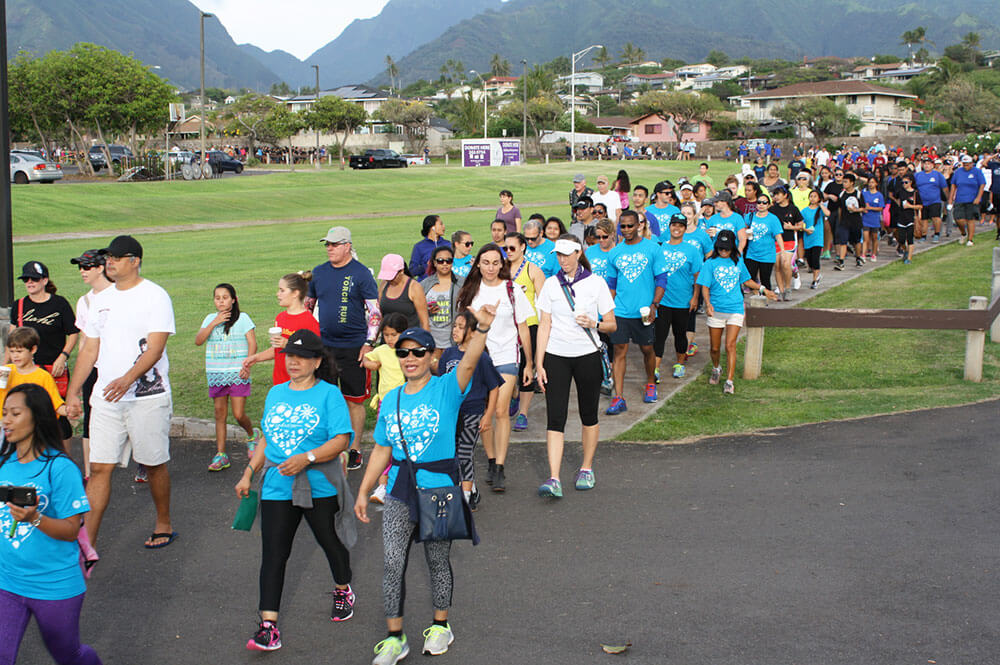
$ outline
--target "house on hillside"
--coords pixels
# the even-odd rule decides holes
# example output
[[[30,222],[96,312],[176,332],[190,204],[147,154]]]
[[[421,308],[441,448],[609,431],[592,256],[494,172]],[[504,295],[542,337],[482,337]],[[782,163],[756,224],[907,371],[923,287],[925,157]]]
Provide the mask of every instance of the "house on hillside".
[[[519,77],[501,76],[493,76],[485,81],[485,87],[488,94],[497,95],[512,94],[515,90]]]
[[[332,90],[320,90],[320,98],[333,95],[362,106],[369,116],[379,109],[390,98],[386,92],[363,84],[353,84],[338,87]],[[301,95],[290,97],[274,97],[279,101],[283,102],[291,111],[295,112],[309,109],[316,100],[316,95]]]
[[[653,89],[662,89],[667,88],[674,77],[675,74],[668,72],[653,74],[629,74],[622,79],[622,85],[627,89],[634,89],[646,85]]]
[[[679,140],[679,129],[673,117],[665,117],[657,113],[649,113],[632,119],[631,124],[632,137],[641,142],[674,142]],[[711,122],[707,121],[696,123],[691,123],[683,128],[683,140],[703,141],[708,140]]]
[[[708,63],[700,63],[702,64],[686,65],[678,68],[673,71],[678,80],[692,79],[701,76],[712,73],[718,68],[713,65]]]
[[[873,136],[879,133],[905,131],[913,125],[911,109],[903,107],[902,101],[916,99],[915,95],[863,81],[849,80],[834,80],[819,82],[799,83],[770,90],[765,90],[740,96],[733,100],[740,102],[736,117],[740,123],[756,122],[761,123],[775,120],[774,111],[795,100],[824,97],[846,106],[849,113],[861,120],[863,125],[859,136]]]
[[[721,82],[735,79],[742,75],[747,73],[748,69],[746,66],[733,66],[729,67],[720,68],[715,71],[689,80],[691,89],[696,90],[705,90],[710,88],[716,84]]]
[[[996,63],[1000,62],[1000,50],[991,50],[983,53],[983,59],[987,66],[993,67]]]
[[[918,66],[906,66],[902,68],[882,72],[875,80],[884,83],[901,85],[906,83],[913,78],[931,71],[935,68],[929,65],[920,65]]]
[[[628,137],[632,136],[633,122],[632,118],[625,116],[594,116],[592,117],[586,117],[588,121],[601,130],[609,131],[612,136]]]
[[[574,81],[576,92],[586,91],[588,93],[593,94],[604,88],[604,76],[596,72],[576,72]],[[574,75],[566,75],[557,77],[557,82],[569,89],[571,84],[570,80]]]

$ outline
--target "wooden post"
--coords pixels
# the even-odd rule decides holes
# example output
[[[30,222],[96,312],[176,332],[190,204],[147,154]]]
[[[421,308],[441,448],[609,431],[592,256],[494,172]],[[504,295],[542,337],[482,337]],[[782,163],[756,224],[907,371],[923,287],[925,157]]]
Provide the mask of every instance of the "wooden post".
[[[747,326],[746,331],[746,339],[743,379],[752,380],[759,378],[761,372],[764,337],[764,328],[757,326]],[[765,307],[767,299],[763,296],[755,295],[749,298],[749,308],[755,308]]]
[[[991,304],[1000,294],[1000,247],[993,247],[992,272]],[[991,322],[990,333],[990,340],[994,343],[1000,343],[1000,317]]]
[[[967,334],[964,379],[973,382],[982,382],[983,359],[985,342],[985,330],[968,330]],[[986,310],[988,305],[986,297],[974,296],[969,299],[969,310]]]
[[[449,162],[449,156],[446,150],[445,155],[445,165],[448,166]]]

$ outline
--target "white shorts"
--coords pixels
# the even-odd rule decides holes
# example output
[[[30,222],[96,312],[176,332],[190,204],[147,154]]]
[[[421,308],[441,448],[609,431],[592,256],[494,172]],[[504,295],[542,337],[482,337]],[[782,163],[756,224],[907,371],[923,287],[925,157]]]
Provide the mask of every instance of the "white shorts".
[[[97,395],[92,396],[91,402],[90,439],[90,463],[118,464],[124,468],[128,465],[130,455],[136,462],[149,466],[155,466],[169,461],[169,436],[172,412],[172,399],[170,394],[114,403],[109,403]]]
[[[716,312],[716,316],[707,317],[707,324],[709,328],[724,328],[728,325],[743,327],[745,315],[741,313],[728,313]]]

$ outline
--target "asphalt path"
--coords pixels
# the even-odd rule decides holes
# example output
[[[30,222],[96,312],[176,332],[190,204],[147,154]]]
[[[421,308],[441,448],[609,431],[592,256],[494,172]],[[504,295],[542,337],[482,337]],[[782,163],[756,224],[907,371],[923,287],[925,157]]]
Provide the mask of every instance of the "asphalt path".
[[[606,662],[712,664],[996,663],[1000,651],[997,507],[1000,496],[997,402],[773,431],[751,436],[715,438],[684,446],[605,444],[599,449],[596,490],[576,493],[569,482],[580,451],[570,445],[564,475],[566,498],[541,500],[534,491],[545,475],[544,448],[537,444],[516,444],[508,462],[508,493],[486,496],[477,517],[483,544],[458,543],[453,549],[456,589],[451,620],[457,639],[440,664],[548,663],[553,665]],[[255,627],[260,534],[230,530],[236,502],[231,488],[246,457],[236,454],[233,469],[213,475],[204,470],[213,450],[208,444],[178,441],[172,466],[176,542],[161,551],[142,550],[153,516],[147,487],[131,483],[131,473],[118,470],[98,549],[102,555],[85,603],[81,631],[107,664],[367,663],[384,630],[381,607],[381,541],[377,515],[351,555],[357,599],[355,616],[343,625],[329,622],[331,576],[307,526],[301,526],[287,571],[280,625],[285,648],[272,654],[250,653],[243,646]],[[406,662],[420,661],[421,632],[431,621],[426,569],[417,545],[410,565],[407,632],[415,650]],[[33,624],[22,648],[20,663],[50,663]],[[599,644],[633,644],[625,656],[604,655]]]

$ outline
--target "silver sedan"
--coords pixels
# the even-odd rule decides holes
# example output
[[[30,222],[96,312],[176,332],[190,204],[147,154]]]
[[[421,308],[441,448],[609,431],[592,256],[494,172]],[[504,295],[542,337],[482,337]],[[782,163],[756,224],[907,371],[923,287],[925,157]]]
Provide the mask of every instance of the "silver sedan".
[[[31,182],[37,182],[50,183],[63,178],[63,174],[61,166],[30,154],[20,153],[10,153],[10,181],[19,184],[27,184]]]

